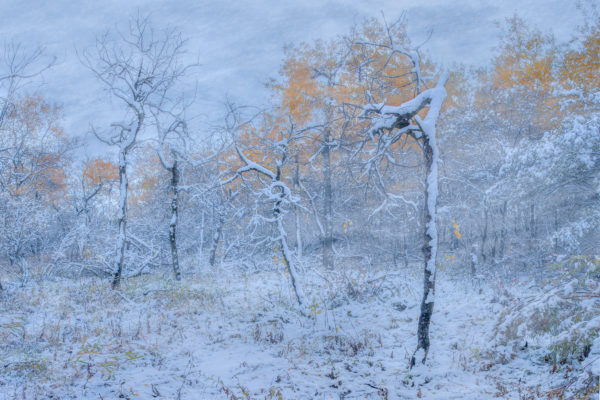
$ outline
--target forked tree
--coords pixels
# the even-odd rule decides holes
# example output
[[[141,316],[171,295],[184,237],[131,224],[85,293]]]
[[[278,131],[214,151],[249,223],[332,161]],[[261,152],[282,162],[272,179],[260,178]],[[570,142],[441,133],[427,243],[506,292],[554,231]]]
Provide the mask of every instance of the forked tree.
[[[176,30],[155,30],[147,17],[138,16],[129,21],[128,29],[124,32],[107,33],[99,37],[93,50],[85,53],[82,58],[84,65],[90,69],[108,92],[120,105],[125,116],[124,120],[112,123],[109,130],[102,132],[93,129],[93,133],[101,142],[118,148],[119,170],[118,233],[116,247],[115,270],[111,287],[116,288],[120,283],[124,266],[127,240],[127,212],[128,182],[127,169],[131,152],[135,147],[141,135],[153,116],[169,109],[168,104],[172,101],[171,94],[178,79],[184,75],[187,68],[179,63],[185,42]]]

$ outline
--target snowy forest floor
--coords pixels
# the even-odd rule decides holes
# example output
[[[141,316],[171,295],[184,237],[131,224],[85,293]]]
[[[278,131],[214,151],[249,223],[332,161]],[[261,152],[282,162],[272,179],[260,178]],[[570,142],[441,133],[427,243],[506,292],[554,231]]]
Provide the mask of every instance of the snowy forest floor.
[[[292,301],[288,279],[280,270],[245,272],[230,266],[198,274],[186,273],[181,283],[152,274],[126,280],[118,291],[112,291],[108,280],[85,278],[74,280],[29,282],[23,287],[15,282],[7,284],[0,298],[0,399],[184,399],[479,399],[496,398],[519,399],[556,398],[567,394],[574,382],[587,383],[588,389],[576,398],[597,397],[597,377],[589,375],[589,358],[580,364],[555,366],[540,360],[543,351],[518,339],[499,358],[496,335],[499,319],[520,293],[530,296],[533,290],[516,280],[510,289],[492,285],[476,286],[467,281],[449,281],[451,273],[438,273],[435,308],[431,328],[431,348],[427,364],[409,371],[408,360],[416,345],[416,331],[421,289],[420,268],[415,265],[409,273],[381,269],[336,271],[306,270],[302,282],[313,304],[303,317]]]

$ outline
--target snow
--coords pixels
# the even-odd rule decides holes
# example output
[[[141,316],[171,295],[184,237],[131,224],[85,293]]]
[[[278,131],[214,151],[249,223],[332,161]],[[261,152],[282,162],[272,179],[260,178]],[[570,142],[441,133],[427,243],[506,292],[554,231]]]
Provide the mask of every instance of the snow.
[[[426,138],[432,151],[431,167],[426,179],[427,191],[427,209],[431,219],[427,224],[426,230],[430,238],[431,256],[427,263],[426,267],[430,274],[429,278],[432,283],[435,278],[438,239],[438,235],[436,222],[437,214],[438,182],[438,172],[439,150],[437,144],[436,125],[442,106],[447,94],[445,85],[449,78],[449,72],[443,72],[434,88],[425,90],[412,99],[398,106],[389,106],[384,103],[374,105],[370,104],[363,108],[362,116],[368,116],[373,113],[377,114],[369,131],[371,136],[384,130],[391,131],[400,119],[407,121],[414,117],[422,133]],[[421,119],[416,113],[428,105],[429,109],[425,118]],[[434,302],[433,293],[428,293],[426,302]],[[382,152],[394,141],[389,141],[384,144]],[[400,128],[398,134],[403,134],[407,128]],[[419,58],[412,57],[413,62]],[[418,71],[418,63],[414,66]]]
[[[535,142],[526,141],[509,152],[499,174],[501,178],[493,188],[503,195],[537,196],[541,193],[555,192],[559,187],[574,187],[578,191],[581,178],[594,169],[600,160],[600,118],[594,114],[588,118],[576,117],[568,118],[557,131],[546,132],[540,140]],[[557,241],[568,250],[573,250],[587,234],[596,230],[600,223],[600,208],[590,205],[585,211],[572,216],[570,221],[548,236],[546,240],[552,243]],[[507,188],[511,193],[503,193],[501,187]]]
[[[273,172],[259,164],[250,160],[236,145],[236,150],[239,156],[245,164],[245,166],[241,167],[237,170],[237,174],[240,175],[245,172],[251,171],[253,170],[265,175],[270,178],[274,181],[276,179],[276,175]]]
[[[233,265],[193,275],[188,268],[180,285],[156,276],[144,276],[124,281],[120,292],[111,291],[107,282],[91,279],[36,283],[23,292],[11,286],[0,302],[0,359],[3,370],[0,374],[0,399],[12,399],[15,394],[43,398],[151,398],[158,392],[162,398],[205,399],[255,398],[314,399],[362,398],[379,399],[385,391],[389,398],[408,399],[475,399],[516,398],[528,391],[543,393],[564,383],[563,374],[550,374],[550,365],[537,363],[537,351],[519,351],[495,341],[497,319],[507,307],[491,300],[497,291],[492,287],[475,287],[442,274],[437,283],[437,302],[431,328],[431,347],[426,364],[409,371],[408,362],[416,343],[416,324],[420,300],[415,288],[423,284],[408,270],[404,273],[386,269],[372,270],[364,280],[384,280],[392,289],[393,295],[387,295],[367,286],[363,287],[364,297],[353,299],[343,296],[345,283],[336,279],[352,271],[316,271],[305,276],[306,295],[312,301],[311,314],[305,318],[297,312],[287,277],[278,270],[245,272]],[[408,307],[400,312],[391,305],[399,299]],[[599,344],[597,339],[591,354],[598,354]],[[508,359],[499,363],[503,348]],[[598,368],[595,364],[588,368],[595,374]],[[416,263],[409,270],[419,271]]]
[[[576,289],[578,285],[578,280],[576,279],[574,279],[566,285],[563,292],[565,296],[569,296],[574,294]]]
[[[593,375],[600,376],[600,337],[599,337],[594,340],[590,353],[590,358],[592,359],[590,371]]]
[[[436,222],[437,214],[438,182],[438,173],[439,151],[437,144],[436,129],[436,124],[443,102],[446,97],[446,91],[444,86],[449,78],[449,73],[443,73],[438,82],[435,88],[431,89],[430,99],[430,106],[427,115],[422,122],[417,115],[416,118],[420,125],[424,134],[428,139],[433,152],[432,163],[430,172],[427,178],[428,204],[427,205],[431,219],[427,227],[427,233],[430,235],[431,257],[428,261],[427,269],[431,272],[430,278],[433,282],[435,275],[438,240],[438,235]]]

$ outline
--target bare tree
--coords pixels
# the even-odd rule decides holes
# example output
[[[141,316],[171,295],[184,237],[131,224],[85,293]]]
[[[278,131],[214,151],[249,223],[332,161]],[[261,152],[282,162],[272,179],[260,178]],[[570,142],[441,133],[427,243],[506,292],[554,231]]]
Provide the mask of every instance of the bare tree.
[[[272,204],[272,217],[260,219],[273,223],[275,236],[270,238],[271,241],[279,244],[286,269],[290,277],[291,284],[296,300],[301,308],[308,303],[298,281],[298,272],[296,262],[288,244],[288,236],[284,223],[284,217],[290,205],[295,206],[297,204],[290,188],[285,180],[293,182],[293,177],[284,176],[284,167],[293,161],[292,146],[302,140],[304,131],[296,130],[291,123],[286,130],[280,133],[278,140],[269,149],[274,157],[271,161],[274,171],[255,161],[246,156],[241,148],[235,142],[235,150],[239,159],[243,165],[235,170],[234,175],[221,184],[226,185],[239,178],[243,180],[245,175],[253,172],[257,173],[260,189],[254,193],[257,198],[263,197]],[[238,123],[236,129],[242,125]]]
[[[113,122],[108,132],[101,133],[93,129],[93,133],[100,141],[118,148],[120,193],[119,202],[117,249],[114,277],[112,283],[113,289],[119,286],[124,265],[126,244],[128,182],[127,171],[129,154],[134,149],[139,137],[151,116],[160,113],[172,101],[171,92],[177,81],[185,72],[187,67],[181,65],[180,60],[185,42],[179,33],[173,30],[156,31],[151,25],[149,19],[138,15],[130,20],[127,32],[107,33],[98,37],[94,51],[84,53],[82,61],[94,74],[110,94],[120,102],[127,117],[123,122]]]
[[[365,108],[365,112],[379,114],[370,133],[377,136],[382,143],[378,151],[382,154],[390,150],[390,146],[399,140],[402,135],[406,134],[410,135],[421,143],[425,164],[425,175],[426,183],[424,197],[425,196],[423,245],[424,265],[424,288],[417,331],[418,341],[417,348],[411,360],[411,365],[415,365],[415,360],[420,350],[423,351],[421,362],[425,362],[430,345],[429,338],[429,327],[434,305],[435,276],[438,234],[436,223],[436,209],[438,189],[438,167],[439,153],[436,142],[436,122],[447,91],[443,88],[449,76],[445,73],[438,81],[436,87],[426,90],[413,99],[399,106],[376,106],[370,105]],[[421,119],[417,114],[426,107],[430,107],[427,116]]]
[[[283,207],[285,202],[289,202],[291,198],[291,192],[288,186],[282,180],[281,171],[282,163],[286,161],[287,155],[284,150],[280,161],[277,165],[277,170],[275,173],[264,167],[248,159],[240,149],[236,147],[236,150],[240,159],[245,165],[236,171],[236,175],[240,176],[245,172],[254,171],[271,180],[267,189],[270,192],[273,203],[273,218],[276,226],[277,240],[281,246],[281,248],[287,270],[290,276],[291,284],[297,301],[300,306],[304,306],[306,302],[302,291],[297,281],[297,270],[288,244],[286,231],[283,222],[283,216],[284,212]]]
[[[15,96],[20,89],[34,78],[39,76],[54,65],[56,58],[49,59],[46,55],[43,47],[37,47],[30,51],[23,49],[21,43],[9,42],[5,42],[0,56],[0,127],[10,109]]]
[[[368,169],[374,168],[393,151],[394,145],[401,139],[407,135],[419,143],[423,153],[425,178],[423,236],[424,275],[422,300],[417,332],[418,343],[410,363],[412,368],[418,358],[424,364],[430,347],[429,334],[429,327],[434,305],[436,259],[438,240],[438,232],[436,222],[436,213],[438,190],[438,168],[439,152],[436,141],[436,123],[446,96],[445,84],[450,76],[446,73],[441,74],[435,87],[421,91],[425,84],[421,71],[419,49],[410,49],[396,42],[392,30],[395,25],[386,25],[387,33],[387,43],[376,43],[358,40],[352,44],[360,48],[375,47],[384,51],[388,58],[386,64],[396,57],[404,58],[404,63],[412,64],[412,70],[408,72],[414,76],[412,80],[416,95],[411,99],[398,106],[391,106],[384,104],[369,104],[363,108],[362,117],[374,116],[364,143],[375,139],[376,147],[366,163]],[[418,114],[427,107],[429,109],[425,117],[421,118]],[[383,69],[374,74],[375,79]]]
[[[168,128],[163,129],[160,123],[160,117],[156,114],[155,119],[159,137],[159,142],[157,148],[157,152],[162,167],[168,171],[170,175],[169,191],[171,195],[170,208],[171,214],[169,222],[169,241],[171,252],[172,267],[176,280],[181,280],[181,275],[179,261],[177,239],[177,230],[179,217],[181,182],[181,169],[183,165],[188,159],[187,138],[188,140],[187,126],[184,120],[178,117],[172,122]]]
[[[11,198],[16,193],[16,189],[36,179],[39,174],[57,165],[58,156],[66,147],[59,148],[48,143],[32,143],[32,133],[30,129],[24,129],[23,116],[16,112],[17,104],[20,100],[18,95],[26,85],[54,65],[56,58],[47,58],[43,47],[37,47],[27,52],[20,43],[12,42],[5,42],[0,54],[0,194],[8,194]],[[56,120],[53,115],[44,119],[41,129],[54,127]],[[8,216],[4,213],[6,231],[21,238],[25,232],[21,229],[11,230],[6,223]],[[15,219],[22,228],[27,220],[32,218],[31,210],[22,214],[22,218]],[[54,152],[56,157],[40,157],[39,151]],[[10,253],[18,257],[21,246],[17,244]],[[10,242],[3,238],[4,248]],[[38,154],[31,147],[37,147]],[[9,256],[12,264],[14,258]],[[9,210],[19,212],[15,208]],[[42,132],[42,136],[49,132]],[[9,201],[13,206],[17,204]],[[10,208],[9,204],[4,201],[6,205]]]

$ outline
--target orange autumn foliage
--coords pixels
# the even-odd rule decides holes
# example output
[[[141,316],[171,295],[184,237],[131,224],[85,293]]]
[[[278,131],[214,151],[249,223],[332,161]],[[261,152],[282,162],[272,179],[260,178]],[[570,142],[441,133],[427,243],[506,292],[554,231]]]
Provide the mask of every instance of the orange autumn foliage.
[[[560,70],[560,75],[561,83],[566,90],[571,92],[568,95],[571,105],[568,109],[572,112],[599,111],[597,110],[586,110],[593,104],[597,104],[597,102],[587,100],[589,96],[593,96],[600,91],[600,13],[597,8],[592,8],[587,15],[586,23],[580,30],[581,35],[579,40],[564,54],[563,61]]]
[[[11,105],[5,121],[5,131],[2,138],[3,143],[13,153],[9,156],[12,160],[10,173],[12,177],[9,182],[8,189],[15,195],[23,195],[35,197],[41,197],[43,201],[55,202],[63,196],[66,186],[66,175],[63,169],[63,153],[67,140],[59,123],[61,112],[59,107],[46,101],[41,96],[27,96],[20,99],[15,99]]]
[[[486,109],[509,118],[523,118],[530,126],[530,131],[539,134],[558,126],[563,118],[560,107],[560,99],[554,92],[558,82],[557,71],[560,61],[560,53],[552,34],[543,34],[539,30],[529,27],[525,21],[517,16],[506,19],[506,24],[502,27],[500,43],[497,49],[499,54],[493,59],[491,70],[480,72],[479,78],[483,88],[478,93],[476,106],[481,109]]]
[[[118,167],[110,161],[99,158],[88,161],[84,169],[83,175],[87,182],[91,186],[102,185],[106,183],[118,181]]]

